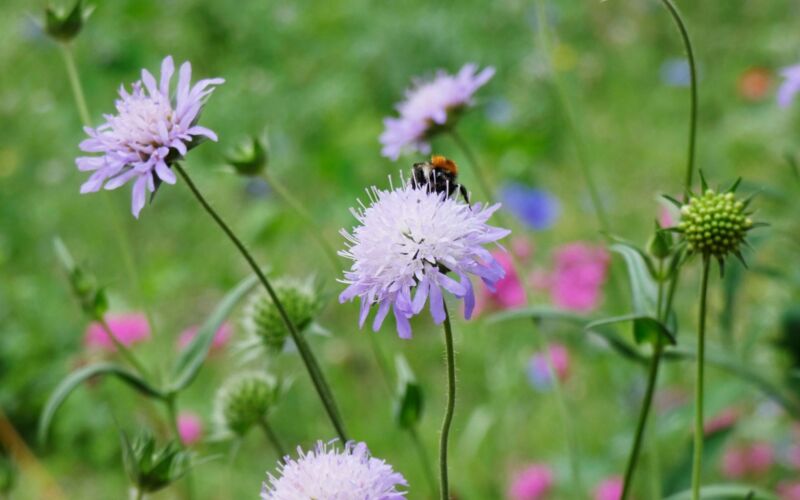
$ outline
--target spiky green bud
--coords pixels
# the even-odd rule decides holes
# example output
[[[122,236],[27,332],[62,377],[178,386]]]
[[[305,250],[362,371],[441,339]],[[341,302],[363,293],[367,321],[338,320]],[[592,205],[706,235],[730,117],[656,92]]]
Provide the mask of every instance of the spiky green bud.
[[[268,145],[266,139],[256,136],[252,136],[239,144],[226,155],[226,162],[234,168],[238,174],[249,176],[255,176],[260,174],[267,168],[269,159],[268,150]]]
[[[124,432],[120,432],[123,451],[123,462],[127,473],[135,489],[143,493],[151,493],[162,489],[179,479],[191,468],[191,454],[180,447],[176,441],[170,441],[165,447],[158,447],[155,439],[149,431],[143,431],[131,442]]]
[[[245,312],[244,323],[247,330],[262,341],[269,348],[278,351],[283,349],[287,337],[290,333],[273,301],[265,291],[258,291],[251,298]],[[314,284],[311,280],[281,279],[274,282],[274,289],[288,316],[300,333],[311,324],[321,307],[321,302]]]
[[[67,11],[61,8],[56,8],[51,5],[46,7],[45,12],[45,22],[44,29],[48,35],[61,42],[69,42],[78,35],[94,9],[94,6],[85,6],[82,0],[78,0],[71,10]]]
[[[681,220],[677,228],[683,233],[690,251],[708,256],[713,256],[721,260],[731,254],[739,254],[747,233],[754,225],[746,210],[745,203],[736,199],[733,192],[719,193],[711,189],[707,189],[701,196],[691,196],[688,202],[681,207]]]
[[[279,386],[275,378],[262,373],[254,372],[235,376],[227,381],[219,390],[216,397],[216,412],[223,426],[232,433],[242,436],[266,417],[267,413],[276,402],[279,390]]]
[[[108,306],[107,296],[104,289],[98,285],[97,280],[93,274],[76,264],[71,254],[66,246],[60,238],[55,238],[54,245],[56,256],[58,260],[68,277],[72,291],[79,302],[84,312],[91,318],[96,319],[100,318],[107,312]]]

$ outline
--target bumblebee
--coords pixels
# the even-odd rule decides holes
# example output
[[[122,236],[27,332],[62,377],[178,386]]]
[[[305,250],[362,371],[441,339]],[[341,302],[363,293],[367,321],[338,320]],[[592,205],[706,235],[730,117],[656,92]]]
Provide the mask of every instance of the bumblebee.
[[[451,160],[443,156],[437,155],[433,155],[430,161],[415,163],[412,167],[412,182],[415,188],[425,187],[429,192],[444,193],[448,196],[452,196],[457,190],[468,204],[470,203],[468,193],[465,187],[457,182],[458,170],[456,164]]]

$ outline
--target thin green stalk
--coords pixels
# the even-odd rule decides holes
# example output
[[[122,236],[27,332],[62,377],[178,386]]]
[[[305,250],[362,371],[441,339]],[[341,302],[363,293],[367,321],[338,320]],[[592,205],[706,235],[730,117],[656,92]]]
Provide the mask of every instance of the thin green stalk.
[[[447,400],[446,409],[441,428],[439,454],[440,484],[440,496],[441,500],[450,500],[449,491],[448,468],[448,442],[450,429],[454,412],[456,395],[455,355],[449,313],[445,304],[444,336],[445,348],[445,358],[447,370]]]
[[[265,171],[263,175],[265,179],[279,197],[281,197],[285,203],[301,217],[305,223],[307,229],[311,235],[317,242],[323,251],[331,266],[335,272],[340,271],[340,263],[338,260],[336,251],[324,237],[322,230],[308,211],[277,178]]]
[[[149,374],[147,370],[144,366],[127,347],[115,334],[110,327],[104,317],[99,317],[97,320],[114,345],[117,351],[145,380],[150,380]]]
[[[454,126],[447,129],[450,135],[459,148],[460,148],[470,164],[480,187],[487,202],[495,199],[493,191],[486,175],[477,159],[477,157],[468,144],[462,137]]]
[[[413,426],[407,429],[419,457],[420,465],[422,467],[425,477],[430,489],[432,497],[436,497],[437,488],[436,481],[433,473],[431,463],[426,450],[417,431],[416,427]]]
[[[287,456],[285,449],[282,445],[280,440],[274,430],[268,422],[265,416],[259,420],[259,425],[263,431],[270,443],[278,454],[280,460]]]
[[[691,189],[693,178],[697,126],[698,106],[698,86],[696,66],[693,48],[686,26],[678,9],[671,0],[661,0],[662,4],[666,7],[678,28],[686,51],[689,64],[690,74],[691,103],[690,107],[689,134],[687,153],[687,164],[685,176],[684,186],[687,191]]]
[[[534,4],[539,41],[545,61],[551,72],[551,80],[554,87],[560,104],[564,112],[568,127],[573,140],[581,172],[587,187],[601,230],[606,233],[610,230],[607,214],[593,176],[588,154],[573,110],[562,81],[553,67],[550,57],[551,52],[550,33],[542,0],[536,0]]]
[[[86,127],[91,126],[91,120],[90,115],[82,87],[72,51],[70,43],[59,43],[59,44],[66,68],[70,84],[81,120]]]
[[[704,390],[704,370],[705,336],[707,300],[707,293],[710,264],[709,256],[704,256],[700,297],[697,356],[696,367],[695,411],[694,448],[692,475],[692,500],[700,500],[700,495],[704,431],[703,433],[704,419],[703,412]]]
[[[582,478],[580,463],[580,448],[577,435],[574,428],[572,416],[569,410],[561,381],[559,377],[550,355],[550,343],[547,334],[541,326],[539,320],[534,320],[534,324],[540,328],[540,335],[534,335],[534,337],[539,339],[539,350],[544,353],[547,367],[552,385],[553,393],[560,416],[561,422],[563,423],[567,442],[573,492],[573,498],[581,498],[583,495]]]
[[[324,407],[340,439],[344,442],[348,441],[346,432],[331,392],[317,361],[305,337],[301,335],[291,320],[269,281],[251,254],[227,224],[205,199],[187,173],[179,163],[174,163],[173,167],[186,183],[194,196],[204,209],[212,218],[236,247],[252,269],[267,292],[279,313],[283,322],[289,331]]]

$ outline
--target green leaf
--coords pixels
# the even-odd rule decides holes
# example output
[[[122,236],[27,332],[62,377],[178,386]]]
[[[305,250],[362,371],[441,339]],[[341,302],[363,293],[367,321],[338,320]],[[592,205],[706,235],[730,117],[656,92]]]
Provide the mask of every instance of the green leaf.
[[[424,394],[421,386],[417,381],[407,361],[401,354],[396,357],[396,363],[398,375],[398,391],[394,403],[394,412],[395,420],[400,428],[407,429],[415,427],[421,418],[424,406]]]
[[[93,376],[102,375],[110,375],[114,376],[134,389],[146,396],[161,399],[165,397],[163,393],[151,386],[138,375],[115,363],[97,363],[82,368],[72,373],[59,384],[48,400],[40,418],[38,430],[38,437],[42,445],[46,442],[49,430],[56,412],[73,391],[82,383]]]
[[[562,321],[582,325],[586,324],[589,320],[585,317],[574,313],[550,307],[542,306],[529,307],[509,310],[496,313],[489,315],[486,319],[486,324],[493,324],[507,321],[523,319],[546,320]]]
[[[774,494],[758,487],[736,484],[720,484],[701,487],[700,497],[704,500],[741,500],[745,499],[760,500],[778,500],[778,497]],[[669,497],[665,500],[689,500],[693,497],[691,490],[687,490]]]
[[[645,315],[630,314],[626,315],[597,320],[592,322],[585,326],[585,330],[595,330],[600,326],[617,324],[630,321],[633,325],[633,334],[635,342],[639,345],[645,343],[649,343],[654,346],[659,339],[665,344],[674,345],[676,344],[675,338],[673,334],[666,326],[656,319]]]
[[[172,367],[171,381],[169,388],[169,393],[177,393],[186,387],[194,380],[207,356],[216,333],[235,307],[244,296],[249,293],[257,281],[255,276],[251,276],[238,284],[233,290],[228,293],[202,325],[193,339],[180,354]]]
[[[654,273],[652,266],[642,251],[631,245],[618,243],[611,246],[611,250],[621,255],[625,261],[631,290],[632,301],[634,312],[638,315],[656,316],[656,306],[657,288],[653,277]]]
[[[671,203],[679,209],[684,205],[684,204],[679,201],[673,197],[669,195],[663,194],[662,197]]]

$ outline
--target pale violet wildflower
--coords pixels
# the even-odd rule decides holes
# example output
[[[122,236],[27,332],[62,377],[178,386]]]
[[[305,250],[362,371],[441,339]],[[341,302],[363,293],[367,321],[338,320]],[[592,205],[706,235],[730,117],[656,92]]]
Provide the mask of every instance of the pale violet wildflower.
[[[170,163],[182,158],[202,137],[217,141],[215,132],[196,124],[206,97],[214,90],[213,86],[224,82],[222,78],[204,79],[191,86],[191,64],[185,61],[180,67],[174,99],[170,97],[170,84],[175,69],[172,57],[168,56],[162,61],[160,82],[147,70],[142,70],[141,80],[134,83],[130,93],[121,85],[119,92],[120,97],[116,102],[117,115],[104,115],[106,122],[96,128],[86,127],[85,131],[90,137],[79,144],[82,151],[99,155],[79,157],[76,161],[79,170],[94,172],[81,187],[81,194],[95,192],[104,187],[109,190],[118,188],[129,181],[133,181],[132,196],[132,213],[137,218],[146,201],[147,192],[153,192],[161,181],[174,185],[176,178]]]
[[[327,445],[320,441],[312,451],[304,452],[298,446],[298,458],[284,457],[278,468],[278,478],[268,472],[268,480],[262,485],[261,500],[290,500],[313,499],[338,500],[404,500],[407,493],[398,489],[408,485],[403,475],[393,470],[392,466],[380,459],[371,456],[365,443],[348,442],[341,451],[331,444]]]
[[[800,64],[782,69],[781,74],[785,79],[778,90],[777,97],[778,104],[783,108],[790,106],[795,96],[800,90]]]
[[[409,318],[421,312],[429,299],[431,316],[438,325],[445,320],[443,289],[464,301],[465,318],[471,317],[475,301],[470,275],[479,276],[491,291],[505,273],[502,266],[484,246],[505,237],[510,231],[488,225],[487,220],[501,205],[483,206],[479,203],[470,206],[462,201],[424,189],[415,189],[411,183],[405,183],[401,188],[386,190],[372,188],[369,192],[371,206],[352,211],[359,224],[350,232],[340,231],[348,241],[347,248],[339,254],[354,261],[342,282],[349,285],[338,298],[343,302],[361,297],[360,326],[364,324],[372,305],[379,306],[372,327],[377,331],[392,308],[400,338],[411,338]]]
[[[418,81],[407,91],[405,100],[397,105],[398,117],[391,117],[384,120],[385,129],[379,140],[383,146],[382,155],[396,161],[404,150],[418,151],[424,154],[429,154],[431,150],[429,140],[432,135],[447,126],[452,126],[459,113],[465,108],[473,104],[473,94],[491,79],[495,72],[494,68],[488,67],[479,72],[476,64],[467,64],[454,76],[440,70],[431,81]]]

